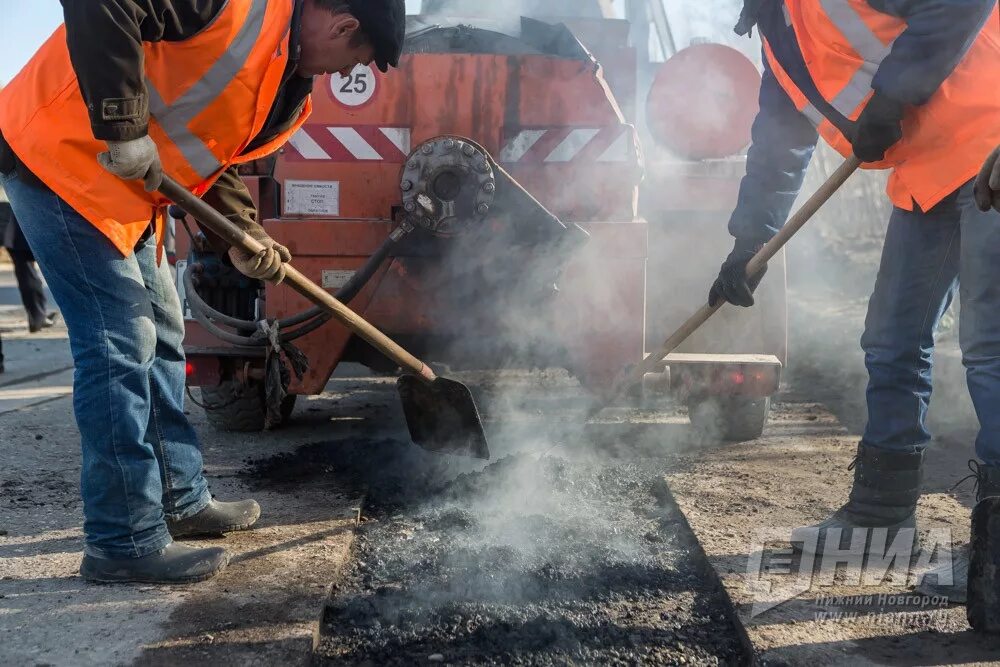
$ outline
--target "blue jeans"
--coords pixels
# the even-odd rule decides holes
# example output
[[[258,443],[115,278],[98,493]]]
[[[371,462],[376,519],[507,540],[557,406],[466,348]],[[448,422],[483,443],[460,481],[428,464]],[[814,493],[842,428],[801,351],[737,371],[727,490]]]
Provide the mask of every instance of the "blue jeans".
[[[203,509],[211,499],[202,471],[202,457],[198,437],[184,414],[185,359],[182,344],[184,329],[180,304],[165,261],[158,267],[154,235],[138,244],[134,254],[124,258],[105,236],[50,190],[24,182],[15,173],[1,177],[11,204],[66,322],[74,363],[74,411],[82,439],[81,488],[85,515],[86,552],[94,557],[137,558],[160,550],[171,542],[164,517],[185,518]]]
[[[870,303],[862,342],[869,378],[867,397],[869,417],[863,440],[873,447],[906,451],[922,450],[932,438],[924,423],[932,392],[932,357],[936,327],[958,292],[961,300],[960,339],[969,390],[980,422],[980,432],[976,443],[977,455],[985,464],[1000,465],[1000,213],[980,213],[974,202],[971,182],[928,212],[894,210],[890,220],[877,281]]]

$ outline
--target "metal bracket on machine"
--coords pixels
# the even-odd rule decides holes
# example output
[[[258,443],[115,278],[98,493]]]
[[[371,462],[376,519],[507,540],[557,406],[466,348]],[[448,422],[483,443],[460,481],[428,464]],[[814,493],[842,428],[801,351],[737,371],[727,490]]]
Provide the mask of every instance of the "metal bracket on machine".
[[[442,136],[423,143],[409,157],[403,172],[401,184],[406,221],[439,237],[452,237],[483,221],[490,212],[497,188],[493,165],[487,153],[473,142],[458,137]]]
[[[481,230],[488,221],[491,233],[502,233],[495,230],[508,229],[511,245],[530,246],[552,245],[558,256],[564,257],[587,241],[589,234],[577,224],[565,224],[549,211],[496,162],[486,149],[477,143],[464,137],[445,135],[428,140],[416,148],[409,157],[402,173],[400,187],[402,192],[405,221],[438,237],[447,238],[462,236]]]

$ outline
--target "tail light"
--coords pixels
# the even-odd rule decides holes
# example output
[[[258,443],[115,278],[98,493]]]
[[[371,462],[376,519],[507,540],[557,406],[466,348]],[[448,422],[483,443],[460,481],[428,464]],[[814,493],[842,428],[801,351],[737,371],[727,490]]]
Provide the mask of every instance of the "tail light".
[[[673,378],[672,385],[675,391],[684,396],[720,396],[733,395],[756,396],[771,396],[779,389],[781,365],[775,358],[774,363],[707,363],[671,364]]]
[[[189,356],[186,362],[185,371],[187,384],[194,387],[207,386],[215,386],[220,383],[222,369],[220,361],[217,357],[205,356]]]

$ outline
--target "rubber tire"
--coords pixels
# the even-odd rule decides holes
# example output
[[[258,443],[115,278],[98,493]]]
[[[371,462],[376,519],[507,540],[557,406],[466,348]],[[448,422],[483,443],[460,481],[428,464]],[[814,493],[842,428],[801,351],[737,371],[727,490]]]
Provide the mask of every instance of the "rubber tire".
[[[242,390],[244,395],[234,399],[234,393],[238,387],[237,383],[227,382],[214,387],[201,387],[201,404],[208,406],[224,406],[217,409],[205,409],[206,417],[210,425],[217,430],[225,432],[259,432],[264,430],[265,422],[265,414],[263,385],[256,385],[256,392],[252,386]],[[281,407],[282,427],[289,422],[296,403],[297,395],[291,394],[284,399]]]
[[[738,397],[715,397],[689,403],[688,407],[690,421],[694,428],[707,434],[719,437],[725,441],[741,442],[753,440],[761,437],[770,412],[770,397]]]

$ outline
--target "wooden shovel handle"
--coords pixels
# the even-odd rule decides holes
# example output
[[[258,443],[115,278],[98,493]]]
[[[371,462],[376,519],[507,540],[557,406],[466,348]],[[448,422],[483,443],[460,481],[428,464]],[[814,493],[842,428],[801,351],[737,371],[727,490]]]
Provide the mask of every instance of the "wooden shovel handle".
[[[433,382],[437,378],[428,366],[396,343],[366,320],[290,265],[285,264],[286,276],[284,282],[313,303],[328,312],[351,331],[363,339],[401,367],[429,382]],[[237,247],[251,254],[256,254],[265,249],[263,245],[217,211],[168,176],[164,176],[159,192],[186,211],[232,246]]]

